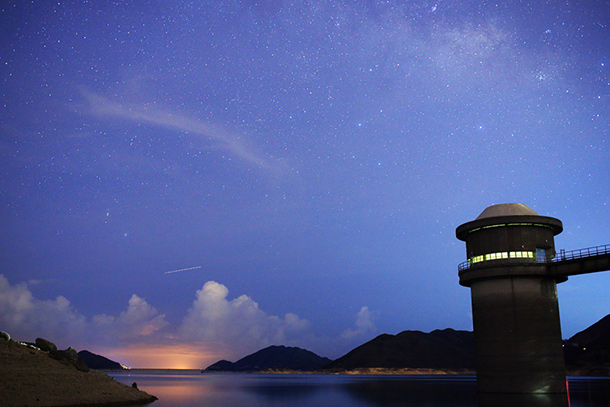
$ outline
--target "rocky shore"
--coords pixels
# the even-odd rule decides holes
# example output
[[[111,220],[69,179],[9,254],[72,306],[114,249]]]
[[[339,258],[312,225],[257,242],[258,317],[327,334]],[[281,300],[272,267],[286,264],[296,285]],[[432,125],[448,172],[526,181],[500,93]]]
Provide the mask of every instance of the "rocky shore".
[[[102,372],[91,370],[51,353],[23,345],[12,340],[0,339],[0,404],[4,407],[57,407],[80,406],[87,407],[140,405],[155,401],[155,397],[137,389],[118,382]]]

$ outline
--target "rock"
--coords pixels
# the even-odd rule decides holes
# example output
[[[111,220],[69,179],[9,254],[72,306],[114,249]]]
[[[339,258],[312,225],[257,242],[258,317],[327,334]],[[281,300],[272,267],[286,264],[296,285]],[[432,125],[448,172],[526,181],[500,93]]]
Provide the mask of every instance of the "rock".
[[[75,349],[70,347],[65,350],[57,350],[49,352],[50,357],[59,361],[65,364],[72,365],[77,369],[84,372],[88,372],[89,368],[86,363],[78,358],[78,354]]]
[[[71,361],[77,361],[78,359],[78,354],[76,350],[71,347],[63,351],[65,354],[67,359]]]
[[[43,351],[48,352],[58,351],[57,350],[57,346],[53,343],[45,339],[41,338],[36,338],[35,343],[37,347]]]
[[[81,360],[77,360],[71,363],[77,368],[77,370],[84,372],[88,372],[89,370],[89,368],[85,362]]]
[[[0,331],[0,340],[3,340],[10,341],[11,337],[10,336],[7,332],[3,331]]]
[[[69,347],[68,349],[64,350],[57,350],[49,352],[50,356],[54,358],[55,359],[62,361],[74,362],[78,360],[78,353],[73,348]]]

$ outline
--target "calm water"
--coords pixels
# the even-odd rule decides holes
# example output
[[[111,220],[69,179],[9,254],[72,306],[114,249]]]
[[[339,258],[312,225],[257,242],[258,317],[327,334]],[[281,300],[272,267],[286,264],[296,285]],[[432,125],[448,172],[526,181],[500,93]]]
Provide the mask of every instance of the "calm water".
[[[560,407],[567,406],[564,400],[545,396],[523,398],[522,396],[477,396],[475,378],[471,376],[367,376],[310,375],[204,374],[192,372],[153,373],[141,372],[111,372],[111,376],[128,385],[137,382],[139,388],[160,398],[150,407],[203,407],[210,406],[255,407],[259,406],[272,407],[288,406],[293,407],[317,406],[358,407],[391,406],[416,407]],[[610,378],[569,378],[570,407],[605,407],[610,405]]]

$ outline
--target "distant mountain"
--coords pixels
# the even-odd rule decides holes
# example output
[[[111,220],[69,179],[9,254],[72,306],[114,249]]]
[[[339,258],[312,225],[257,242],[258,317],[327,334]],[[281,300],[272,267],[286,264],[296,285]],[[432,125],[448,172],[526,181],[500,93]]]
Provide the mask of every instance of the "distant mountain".
[[[459,331],[448,328],[427,333],[419,331],[404,331],[396,335],[383,334],[356,348],[335,361],[321,357],[312,352],[294,347],[272,346],[245,357],[234,363],[224,360],[219,361],[205,369],[206,372],[248,372],[272,369],[306,371],[323,370],[329,372],[337,372],[362,369],[424,369],[456,371],[475,370],[474,333],[470,331]],[[610,376],[610,314],[588,328],[578,333],[564,342],[564,351],[566,367],[570,375],[589,375]]]
[[[564,355],[567,369],[571,374],[586,375],[600,375],[605,376],[610,375],[610,315],[608,315],[597,322],[564,342]]]
[[[474,336],[472,331],[458,331],[451,329],[445,329],[425,333],[418,331],[404,331],[396,335],[383,334],[358,347],[326,366],[325,370],[338,371],[362,368],[387,368],[391,369],[404,368],[451,369],[474,369],[475,365],[474,344]]]
[[[221,360],[206,368],[205,371],[226,372],[236,371],[235,370],[234,363],[226,360]]]
[[[321,357],[310,351],[296,347],[274,346],[270,346],[243,358],[234,363],[224,360],[215,363],[206,368],[204,372],[249,372],[273,369],[273,370],[279,370],[314,371],[320,369],[332,361],[329,358]]]
[[[125,368],[122,365],[107,358],[93,353],[86,350],[78,352],[78,359],[86,363],[87,366],[92,369],[115,370],[121,370]]]

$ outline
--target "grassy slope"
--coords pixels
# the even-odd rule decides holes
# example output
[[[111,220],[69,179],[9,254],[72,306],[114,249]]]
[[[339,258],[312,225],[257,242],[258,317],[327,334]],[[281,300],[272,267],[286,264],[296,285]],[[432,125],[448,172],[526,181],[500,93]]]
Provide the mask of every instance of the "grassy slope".
[[[144,404],[155,400],[154,396],[125,385],[116,381],[104,373],[92,370],[85,372],[79,371],[74,366],[52,359],[47,353],[23,346],[13,341],[0,340],[0,405],[7,407],[43,406],[47,407],[58,406],[104,406],[138,404]]]

